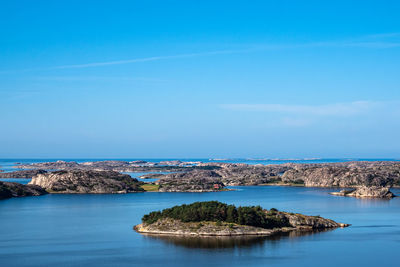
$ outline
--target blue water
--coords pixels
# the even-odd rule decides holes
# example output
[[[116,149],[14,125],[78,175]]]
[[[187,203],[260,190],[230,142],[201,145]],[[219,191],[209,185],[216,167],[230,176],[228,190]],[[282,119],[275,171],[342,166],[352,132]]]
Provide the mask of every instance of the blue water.
[[[0,266],[167,266],[298,266],[313,266],[317,265],[332,266],[396,266],[398,260],[396,256],[400,246],[400,198],[389,200],[376,200],[339,197],[328,195],[334,189],[324,188],[279,187],[249,187],[234,187],[235,191],[204,193],[141,193],[110,195],[48,195],[37,197],[14,198],[0,201]],[[238,240],[228,242],[214,239],[176,239],[144,236],[133,231],[132,227],[140,222],[141,217],[148,212],[186,203],[207,200],[216,200],[237,205],[260,205],[264,207],[326,217],[341,222],[353,224],[348,228],[299,236],[286,236],[248,241]],[[288,162],[335,162],[346,161],[351,159],[277,160],[254,160],[238,159],[225,161],[255,164],[278,164]],[[16,162],[24,163],[50,161],[49,159],[26,160],[16,159],[0,159],[0,168],[6,171],[12,171]],[[31,179],[0,179],[4,181],[13,181],[26,183]],[[78,162],[91,161],[94,159],[70,159]],[[145,173],[128,173],[135,178]],[[187,159],[191,161],[210,161],[199,159]],[[394,193],[400,194],[400,189],[393,189]],[[148,161],[159,161],[165,159],[153,159]]]
[[[158,180],[159,179],[151,178],[143,179],[139,177],[146,174],[155,173],[155,172],[124,172],[122,173],[130,175],[133,178],[135,178],[140,181],[147,182],[154,182]],[[156,172],[158,174],[167,174],[172,172]]]
[[[15,182],[23,184],[27,184],[32,180],[29,178],[17,178],[19,179],[11,178],[0,178],[0,181],[5,182]]]
[[[333,196],[329,195],[330,189],[291,187],[236,187],[237,191],[205,193],[141,193],[110,195],[48,195],[37,197],[16,198],[0,201],[0,266],[171,266],[303,266],[323,265],[328,266],[396,266],[398,260],[397,253],[400,246],[400,198],[389,200],[365,200]],[[348,228],[302,236],[258,241],[252,244],[213,248],[197,247],[195,243],[182,243],[144,236],[132,230],[133,225],[140,223],[140,218],[146,213],[179,204],[206,200],[217,200],[238,205],[260,205],[266,208],[300,212],[311,215],[319,215],[353,225]],[[400,190],[394,190],[398,195]]]

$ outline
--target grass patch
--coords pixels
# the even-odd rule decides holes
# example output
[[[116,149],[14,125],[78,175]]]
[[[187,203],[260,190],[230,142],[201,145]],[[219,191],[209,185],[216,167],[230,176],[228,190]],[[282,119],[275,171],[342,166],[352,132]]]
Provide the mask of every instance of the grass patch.
[[[142,184],[144,185],[139,186],[143,189],[148,192],[154,192],[159,190],[159,185],[153,184]]]

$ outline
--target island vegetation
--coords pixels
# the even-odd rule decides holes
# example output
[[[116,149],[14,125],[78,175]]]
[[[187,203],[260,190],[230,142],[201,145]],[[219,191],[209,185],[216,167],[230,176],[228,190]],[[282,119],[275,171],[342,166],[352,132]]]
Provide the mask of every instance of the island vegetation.
[[[199,222],[203,221],[224,222],[265,228],[269,229],[279,227],[290,226],[287,218],[277,216],[277,209],[272,209],[266,213],[264,211],[260,206],[251,206],[237,207],[216,201],[211,201],[207,202],[197,202],[187,205],[176,206],[162,211],[151,212],[150,214],[143,216],[142,221],[147,224],[153,223],[162,218],[170,218],[182,221],[183,222]]]

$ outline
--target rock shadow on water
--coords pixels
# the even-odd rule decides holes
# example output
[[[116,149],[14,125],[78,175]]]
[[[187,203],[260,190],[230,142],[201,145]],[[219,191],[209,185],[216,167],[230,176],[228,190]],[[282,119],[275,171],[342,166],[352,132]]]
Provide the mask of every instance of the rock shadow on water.
[[[295,239],[300,237],[313,235],[334,230],[335,229],[325,229],[323,230],[297,231],[293,231],[275,234],[270,236],[249,235],[245,236],[205,236],[169,235],[147,234],[141,234],[146,238],[163,242],[167,244],[193,249],[224,249],[243,248],[255,246],[261,246],[268,242],[274,243],[284,239]]]

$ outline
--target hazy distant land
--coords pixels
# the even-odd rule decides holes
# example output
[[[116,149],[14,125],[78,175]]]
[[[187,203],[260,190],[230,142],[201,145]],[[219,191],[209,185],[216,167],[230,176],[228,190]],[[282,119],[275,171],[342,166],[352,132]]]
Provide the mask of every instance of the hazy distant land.
[[[74,161],[60,161],[25,164],[16,164],[15,168],[22,169],[17,171],[0,173],[0,178],[33,178],[27,186],[18,186],[20,192],[13,192],[16,186],[5,182],[1,185],[5,193],[3,197],[24,195],[22,191],[29,191],[33,185],[42,188],[44,192],[51,193],[124,193],[156,191],[161,192],[206,192],[226,190],[226,186],[265,185],[353,188],[364,187],[370,188],[353,196],[392,197],[385,188],[396,187],[400,186],[400,162],[392,161],[360,161],[329,163],[290,163],[270,165],[216,162],[186,161],[175,160],[171,161],[149,162],[140,160],[138,161],[96,161],[79,163]],[[124,173],[134,173],[143,171],[140,181]],[[156,181],[147,182],[150,178]],[[352,196],[352,194],[338,194]],[[384,192],[378,195],[377,191]]]

